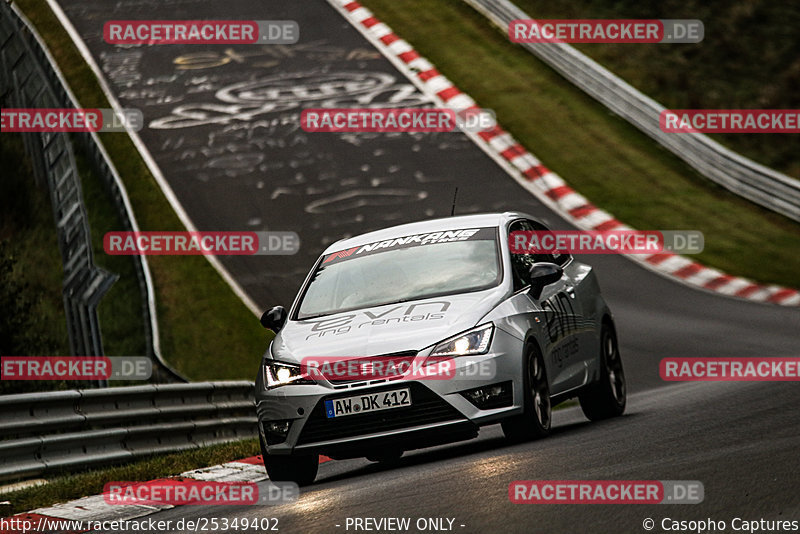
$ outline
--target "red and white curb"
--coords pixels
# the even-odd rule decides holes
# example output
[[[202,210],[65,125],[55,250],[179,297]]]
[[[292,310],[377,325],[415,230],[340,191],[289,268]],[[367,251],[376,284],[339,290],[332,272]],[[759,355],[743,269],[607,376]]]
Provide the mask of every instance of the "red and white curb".
[[[135,519],[175,507],[171,505],[144,505],[136,504],[116,505],[107,503],[103,494],[85,497],[72,501],[34,510],[28,513],[16,515],[8,519],[27,519],[36,524],[41,519],[55,521],[63,520],[76,521],[118,521]],[[178,481],[188,479],[210,482],[250,482],[255,483],[269,480],[260,455],[209,467],[188,471],[174,477],[151,480],[141,484],[162,484],[166,481]],[[86,532],[81,530],[51,530],[47,532],[63,534],[74,532]],[[324,463],[332,459],[320,455],[320,463]],[[16,534],[15,532],[3,530],[1,534]]]
[[[507,132],[498,126],[476,134],[467,133],[480,147],[497,161],[513,178],[545,204],[582,230],[606,231],[631,229],[605,211],[601,210],[573,189],[560,177],[548,169]],[[479,109],[474,100],[456,87],[427,60],[358,2],[350,0],[327,0],[336,9],[424,93],[441,105],[457,112],[469,109]],[[653,271],[697,288],[747,300],[791,306],[800,306],[800,291],[775,285],[762,285],[743,278],[732,276],[673,253],[627,255],[633,260]]]

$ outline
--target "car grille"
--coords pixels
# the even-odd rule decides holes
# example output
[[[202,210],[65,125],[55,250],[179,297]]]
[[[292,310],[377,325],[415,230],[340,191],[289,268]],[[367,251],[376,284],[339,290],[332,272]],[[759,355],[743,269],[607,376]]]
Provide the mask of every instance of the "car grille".
[[[324,373],[319,373],[333,385],[334,389],[343,389],[363,386],[369,384],[375,384],[384,383],[388,381],[400,379],[402,375],[395,375],[382,377],[378,376],[371,378],[356,378],[352,379],[329,376]],[[353,362],[375,362],[384,359],[391,359],[397,362],[403,361],[409,364],[417,355],[417,351],[405,351],[396,353],[354,359]]]
[[[299,445],[331,440],[344,439],[367,434],[377,433],[435,423],[466,419],[458,411],[426,387],[417,383],[410,382],[406,383],[396,383],[391,386],[371,389],[363,391],[372,393],[395,390],[401,387],[410,387],[412,406],[329,419],[326,415],[324,407],[325,400],[349,397],[362,391],[350,391],[349,395],[331,395],[320,400],[314,408],[299,437],[297,444]]]

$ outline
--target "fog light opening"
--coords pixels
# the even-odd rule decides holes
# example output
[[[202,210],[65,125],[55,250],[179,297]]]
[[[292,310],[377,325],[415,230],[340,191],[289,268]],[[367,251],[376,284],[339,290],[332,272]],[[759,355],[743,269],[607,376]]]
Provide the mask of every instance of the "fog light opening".
[[[263,424],[264,432],[267,444],[272,445],[284,442],[286,440],[291,424],[291,420],[282,420],[276,421],[266,422]]]
[[[461,392],[463,396],[479,409],[489,409],[507,406],[511,405],[513,400],[512,391],[512,384],[510,381],[502,383],[490,385]]]

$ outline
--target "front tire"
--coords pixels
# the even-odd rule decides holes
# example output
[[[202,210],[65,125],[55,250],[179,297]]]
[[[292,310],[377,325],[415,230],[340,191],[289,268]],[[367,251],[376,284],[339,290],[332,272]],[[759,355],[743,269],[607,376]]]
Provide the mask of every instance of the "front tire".
[[[596,421],[618,416],[624,413],[626,405],[626,380],[619,351],[615,332],[612,323],[604,322],[601,332],[601,365],[600,380],[586,389],[579,397],[581,408],[586,417],[592,421]]]
[[[277,482],[294,482],[301,486],[310,485],[314,481],[318,471],[319,461],[319,457],[317,454],[307,455],[268,455],[262,439],[261,441],[262,457],[263,462],[270,480]]]
[[[539,439],[548,436],[551,428],[552,408],[546,370],[544,364],[544,360],[536,345],[526,343],[523,381],[524,395],[524,406],[522,415],[512,417],[502,422],[501,426],[505,435],[509,440],[517,442]]]

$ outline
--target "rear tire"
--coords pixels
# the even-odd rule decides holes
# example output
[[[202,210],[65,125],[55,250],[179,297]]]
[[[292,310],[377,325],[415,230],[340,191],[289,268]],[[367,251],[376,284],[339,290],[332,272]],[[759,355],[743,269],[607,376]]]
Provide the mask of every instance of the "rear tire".
[[[523,378],[524,396],[523,414],[503,421],[501,425],[506,438],[515,442],[519,442],[542,438],[548,436],[550,432],[552,417],[552,408],[546,370],[544,364],[544,359],[536,346],[530,343],[525,346],[524,374]]]
[[[314,481],[318,471],[319,461],[319,457],[317,454],[307,455],[268,455],[262,439],[261,441],[262,459],[268,475],[269,479],[276,482],[294,482],[301,486],[310,485]]]
[[[579,397],[580,404],[583,412],[589,420],[596,421],[618,416],[624,413],[626,405],[626,381],[613,324],[604,321],[601,332],[601,361],[600,380],[586,389]]]

